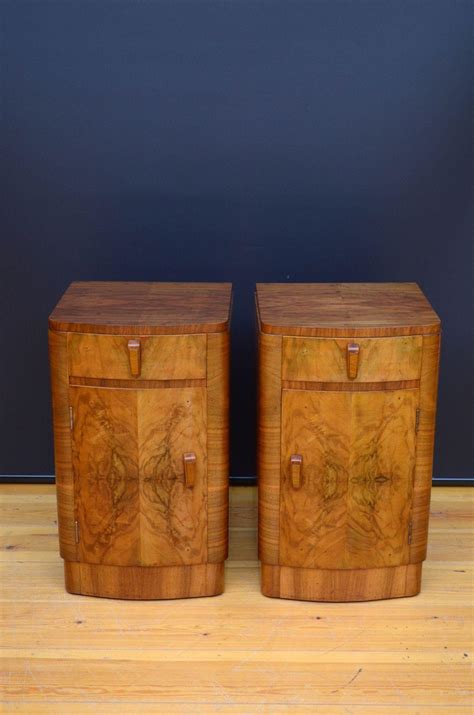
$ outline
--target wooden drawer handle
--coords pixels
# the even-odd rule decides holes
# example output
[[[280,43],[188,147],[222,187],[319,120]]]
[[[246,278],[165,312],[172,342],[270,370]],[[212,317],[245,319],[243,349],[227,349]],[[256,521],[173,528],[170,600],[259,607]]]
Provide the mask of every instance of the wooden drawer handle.
[[[195,483],[196,475],[196,456],[194,452],[190,452],[188,453],[184,453],[183,457],[184,465],[184,470],[185,486],[190,488],[194,487]]]
[[[347,375],[349,379],[355,379],[358,373],[359,359],[360,348],[358,344],[354,343],[347,344],[347,351],[346,355],[347,361]]]
[[[134,339],[130,339],[128,342],[129,359],[131,376],[135,377],[139,377],[141,372],[141,347],[140,340]]]
[[[295,489],[299,489],[302,484],[302,467],[303,457],[298,454],[293,454],[290,458],[291,485]]]

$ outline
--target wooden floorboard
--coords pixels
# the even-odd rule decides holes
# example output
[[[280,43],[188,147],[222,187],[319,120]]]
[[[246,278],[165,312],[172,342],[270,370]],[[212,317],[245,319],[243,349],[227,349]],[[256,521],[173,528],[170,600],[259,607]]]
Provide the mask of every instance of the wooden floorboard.
[[[267,599],[260,594],[256,542],[256,488],[231,488],[230,555],[226,570],[226,592],[220,597],[180,601],[130,602],[74,596],[64,591],[62,563],[58,555],[54,486],[42,485],[1,485],[0,490],[0,590],[2,713],[44,714],[109,713],[139,715],[153,713],[307,713],[371,715],[378,713],[472,713],[472,683],[474,543],[473,513],[474,489],[437,487],[433,492],[428,560],[425,564],[421,595],[413,598],[370,603],[326,604]]]

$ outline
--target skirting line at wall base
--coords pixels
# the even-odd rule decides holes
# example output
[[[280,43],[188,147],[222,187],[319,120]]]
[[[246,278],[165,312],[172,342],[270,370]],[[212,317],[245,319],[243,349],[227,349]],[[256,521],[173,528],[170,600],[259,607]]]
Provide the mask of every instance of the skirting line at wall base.
[[[0,476],[0,484],[31,484],[35,483],[40,484],[54,484],[55,480],[54,475],[13,475],[5,474]],[[454,477],[433,477],[432,483],[434,487],[437,486],[474,486],[474,476],[469,477],[458,478]],[[257,482],[256,477],[248,476],[235,476],[230,478],[230,486],[256,486]]]

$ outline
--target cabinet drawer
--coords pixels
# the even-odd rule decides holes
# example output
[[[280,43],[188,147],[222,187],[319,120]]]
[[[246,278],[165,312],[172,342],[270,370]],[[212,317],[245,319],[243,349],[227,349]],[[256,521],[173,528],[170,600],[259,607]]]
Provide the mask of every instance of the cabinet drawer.
[[[182,379],[206,379],[206,336],[202,334],[151,336],[147,337],[113,336],[89,334],[68,333],[68,344],[69,375],[77,377],[111,379],[173,380]]]
[[[287,337],[283,338],[282,355],[282,379],[294,381],[335,382],[377,382],[415,380],[420,379],[423,336],[409,336],[411,337],[336,339]]]

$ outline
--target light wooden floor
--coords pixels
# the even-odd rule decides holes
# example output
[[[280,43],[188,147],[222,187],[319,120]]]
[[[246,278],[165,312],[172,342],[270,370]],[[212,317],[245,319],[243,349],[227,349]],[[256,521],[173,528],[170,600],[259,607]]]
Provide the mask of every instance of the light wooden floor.
[[[322,604],[267,599],[260,595],[256,545],[256,489],[233,488],[231,498],[231,554],[227,569],[225,594],[217,598],[154,602],[125,602],[68,595],[63,588],[62,562],[57,554],[54,487],[44,486],[9,486],[0,487],[1,510],[1,588],[3,712],[76,714],[142,713],[306,713],[371,715],[375,713],[471,713],[473,542],[472,512],[474,492],[464,488],[436,488],[433,493],[429,556],[425,566],[422,594],[415,598],[360,604]]]

